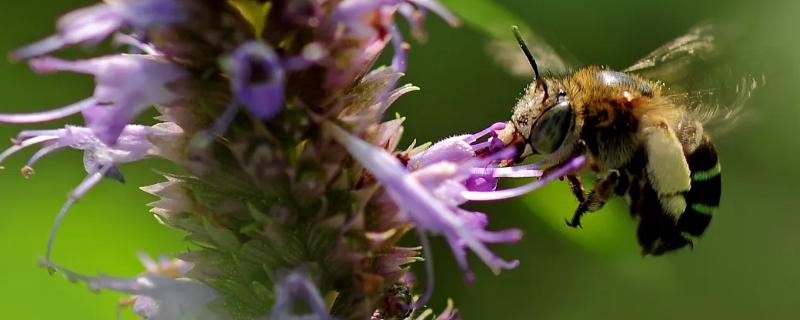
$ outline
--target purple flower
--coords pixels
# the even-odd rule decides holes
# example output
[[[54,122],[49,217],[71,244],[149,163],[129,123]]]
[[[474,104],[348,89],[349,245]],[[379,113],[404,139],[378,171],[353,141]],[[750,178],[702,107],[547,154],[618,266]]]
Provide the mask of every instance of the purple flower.
[[[166,105],[177,102],[182,97],[169,89],[171,85],[188,75],[178,66],[157,57],[134,54],[119,54],[85,60],[70,61],[49,57],[44,57],[31,60],[31,67],[36,71],[42,73],[61,71],[68,71],[95,75],[96,86],[93,96],[71,105],[60,108],[42,112],[23,114],[0,114],[0,122],[13,123],[32,123],[49,121],[65,117],[79,112],[83,113],[88,127],[92,129],[97,137],[106,144],[113,145],[124,128],[139,114],[153,105]]]
[[[443,140],[435,144],[423,151],[413,156],[409,161],[408,166],[410,170],[416,170],[442,161],[463,162],[475,158],[477,152],[486,149],[492,149],[497,150],[505,146],[503,142],[496,138],[495,132],[505,128],[505,123],[495,123],[488,128],[475,134],[454,136]],[[487,141],[482,143],[473,144],[488,134],[494,135]]]
[[[333,68],[342,70],[330,73],[327,82],[330,87],[343,87],[352,81],[354,76],[363,73],[377,58],[382,52],[386,44],[391,40],[394,47],[394,55],[392,61],[392,67],[399,72],[405,71],[407,45],[404,41],[394,21],[394,13],[399,10],[411,23],[419,31],[423,15],[422,10],[430,10],[436,13],[452,25],[460,24],[458,19],[444,7],[434,0],[345,0],[340,2],[334,11],[321,26],[327,40],[332,42],[333,49],[344,43],[343,55],[349,57],[345,63],[335,55],[328,63]]]
[[[158,260],[155,260],[146,254],[142,253],[138,253],[138,258],[149,274],[164,276],[172,278],[176,278],[185,277],[186,275],[194,266],[193,264],[180,259],[170,258],[162,255],[158,257]]]
[[[92,277],[76,273],[50,262],[44,261],[43,265],[52,270],[56,270],[64,274],[72,281],[83,281],[93,290],[109,289],[115,291],[137,295],[133,307],[134,311],[145,319],[158,320],[181,319],[197,319],[201,320],[226,319],[227,315],[220,314],[218,308],[213,308],[210,304],[219,298],[218,294],[211,288],[200,282],[185,278],[175,278],[151,272],[132,278],[123,278],[100,275]]]
[[[448,241],[460,266],[469,279],[473,278],[467,266],[466,249],[472,250],[495,272],[516,267],[519,262],[502,260],[491,252],[485,244],[515,242],[521,238],[521,232],[515,229],[496,232],[486,230],[487,218],[483,213],[467,211],[458,206],[469,200],[499,200],[521,195],[531,191],[560,176],[581,167],[585,160],[579,157],[567,165],[534,182],[518,187],[500,191],[487,191],[483,188],[471,189],[467,181],[475,178],[528,177],[541,175],[541,171],[535,170],[535,165],[506,168],[492,167],[492,162],[509,157],[508,153],[501,150],[485,159],[476,158],[476,151],[497,144],[495,136],[486,144],[469,144],[477,140],[477,135],[460,136],[446,140],[413,157],[410,163],[415,172],[402,165],[398,159],[386,151],[368,143],[332,124],[327,127],[338,142],[345,146],[352,156],[378,179],[398,206],[404,211],[420,230],[435,234],[443,234]],[[478,134],[483,135],[503,128],[497,124]]]
[[[104,39],[113,32],[124,26],[129,26],[136,30],[141,30],[166,25],[184,20],[187,16],[182,5],[176,0],[120,0],[111,1],[76,10],[64,16],[58,21],[56,34],[17,50],[11,54],[12,59],[20,60],[45,54],[69,46],[80,44],[96,44]]]
[[[328,313],[325,303],[316,286],[304,271],[292,271],[284,276],[275,288],[275,301],[269,316],[267,319],[272,320],[327,320],[332,318]],[[305,304],[310,313],[303,315],[297,315],[295,310],[298,302]]]
[[[128,125],[122,131],[116,144],[112,146],[107,145],[96,136],[93,131],[85,127],[67,126],[63,129],[45,130],[29,130],[20,132],[16,139],[16,144],[0,154],[0,163],[9,156],[25,148],[35,145],[44,145],[29,160],[27,164],[22,170],[23,174],[29,177],[33,172],[32,166],[43,157],[55,151],[67,148],[71,148],[84,151],[84,167],[88,174],[86,178],[71,192],[68,199],[59,213],[50,234],[46,255],[47,260],[50,256],[56,232],[68,210],[73,204],[105,177],[111,178],[121,181],[125,180],[117,168],[118,164],[138,161],[152,155],[160,154],[159,150],[149,141],[151,137],[157,140],[163,140],[182,135],[182,132],[171,123],[163,123],[151,127],[136,125]]]
[[[229,65],[233,92],[237,101],[246,106],[251,113],[260,119],[265,120],[272,118],[282,110],[284,99],[284,90],[285,76],[284,69],[279,58],[272,48],[260,41],[253,41],[244,44],[234,51],[230,58]]]

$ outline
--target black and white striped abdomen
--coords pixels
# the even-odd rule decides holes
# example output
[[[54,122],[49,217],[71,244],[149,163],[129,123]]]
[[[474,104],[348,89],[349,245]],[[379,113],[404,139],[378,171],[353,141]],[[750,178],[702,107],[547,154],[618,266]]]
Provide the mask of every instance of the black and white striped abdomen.
[[[718,208],[721,196],[721,168],[716,150],[707,136],[703,136],[700,143],[686,158],[691,174],[691,189],[683,194],[686,201],[686,208],[679,218],[677,224],[678,230],[692,236],[701,236],[711,221],[713,212]]]
[[[646,165],[647,161],[644,151],[640,151],[634,161],[627,169],[628,178],[631,180],[630,187],[626,188],[632,215],[638,218],[637,238],[644,254],[660,255],[692,244],[691,238],[701,236],[707,228],[712,218],[712,214],[719,205],[721,193],[721,169],[715,148],[707,137],[703,136],[693,145],[692,151],[684,156],[690,172],[690,189],[677,194],[667,195],[658,192],[642,167]],[[675,207],[664,201],[665,196],[685,205],[681,212],[674,212]]]

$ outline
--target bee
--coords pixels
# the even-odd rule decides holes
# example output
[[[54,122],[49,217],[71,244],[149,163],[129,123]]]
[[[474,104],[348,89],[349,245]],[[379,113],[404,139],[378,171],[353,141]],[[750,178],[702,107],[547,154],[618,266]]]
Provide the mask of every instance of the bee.
[[[513,114],[505,130],[500,135],[506,144],[515,146],[520,150],[517,162],[531,155],[543,155],[554,169],[576,156],[584,155],[597,179],[591,191],[587,193],[579,176],[575,172],[565,177],[579,204],[567,225],[571,227],[581,227],[581,218],[585,213],[597,211],[613,196],[626,196],[630,212],[637,222],[637,238],[644,255],[660,255],[692,244],[692,239],[700,237],[708,227],[720,203],[721,193],[721,168],[716,148],[703,126],[717,110],[708,111],[708,106],[700,101],[703,92],[681,91],[679,82],[673,88],[662,81],[681,77],[679,72],[687,72],[688,60],[711,50],[714,44],[710,25],[696,27],[687,34],[665,45],[626,69],[619,71],[600,66],[589,66],[555,75],[541,76],[536,61],[517,28],[513,27],[515,37],[533,70],[535,78],[513,108]],[[755,87],[754,81],[750,87],[740,88],[736,104],[740,105]]]

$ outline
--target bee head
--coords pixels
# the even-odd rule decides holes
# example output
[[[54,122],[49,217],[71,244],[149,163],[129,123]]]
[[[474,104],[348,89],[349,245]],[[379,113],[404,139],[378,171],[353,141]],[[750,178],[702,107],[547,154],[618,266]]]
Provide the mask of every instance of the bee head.
[[[558,79],[538,79],[527,88],[523,97],[517,102],[512,119],[515,130],[523,137],[530,149],[525,153],[544,154],[552,154],[568,144],[574,139],[573,135],[576,119],[571,100],[567,92]]]
[[[536,61],[520,33],[518,26],[512,26],[512,30],[516,39],[527,58],[534,72],[535,80],[527,89],[524,95],[518,102],[515,108],[512,123],[517,133],[521,135],[527,145],[522,155],[523,158],[531,153],[550,154],[557,151],[569,141],[575,125],[575,117],[572,106],[572,102],[560,80],[540,77],[539,71]]]

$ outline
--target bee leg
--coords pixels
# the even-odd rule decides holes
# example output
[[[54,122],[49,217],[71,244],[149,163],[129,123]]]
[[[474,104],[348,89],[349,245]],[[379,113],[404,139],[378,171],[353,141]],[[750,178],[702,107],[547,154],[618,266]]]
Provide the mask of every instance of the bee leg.
[[[574,196],[575,196],[579,203],[585,202],[585,191],[584,186],[579,176],[575,175],[567,175],[566,177],[572,192]]]
[[[603,207],[606,202],[614,193],[616,187],[620,179],[620,173],[616,170],[610,170],[606,175],[597,181],[591,193],[582,201],[580,203],[571,220],[566,221],[566,224],[571,227],[576,228],[581,226],[580,221],[581,217],[587,212],[593,212],[598,210]]]

